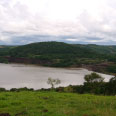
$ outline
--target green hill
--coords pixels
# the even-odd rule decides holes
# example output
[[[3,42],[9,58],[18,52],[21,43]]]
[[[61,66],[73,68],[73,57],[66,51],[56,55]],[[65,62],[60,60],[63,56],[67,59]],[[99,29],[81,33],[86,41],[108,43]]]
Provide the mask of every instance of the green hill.
[[[84,54],[90,54],[94,53],[87,48],[86,49],[79,46],[74,46],[70,44],[68,44],[61,42],[40,42],[38,43],[34,43],[22,46],[19,46],[11,50],[11,55],[15,57],[27,57],[31,55],[34,56],[34,55],[38,55],[51,54],[51,55],[56,54],[74,54],[80,56],[87,56]]]
[[[14,47],[12,46],[10,46],[0,45],[0,56],[4,56],[9,55],[9,50]]]
[[[62,67],[75,65],[86,64],[92,64],[99,63],[105,61],[110,61],[115,60],[114,55],[110,56],[110,58],[108,54],[105,54],[106,50],[102,50],[105,52],[101,52],[100,50],[102,46],[93,47],[92,45],[85,45],[69,44],[61,42],[41,42],[37,43],[33,43],[26,45],[15,47],[12,49],[10,49],[10,55],[11,57],[20,58],[28,58],[42,60],[46,61],[51,62],[49,66],[55,66]]]
[[[89,58],[91,57],[96,58],[96,57],[100,58],[102,53],[102,57],[104,55],[115,55],[116,51],[116,46],[105,46],[90,44],[86,45],[78,44],[69,44],[61,42],[41,42],[37,43],[33,43],[21,46],[16,47],[10,50],[10,55],[14,57],[32,57],[40,55],[64,55],[69,56],[74,55],[78,57]]]
[[[25,45],[20,46],[16,46],[5,48],[4,49],[0,48],[0,56],[9,56],[13,59],[8,59],[8,62],[13,62],[26,63],[41,64],[39,65],[58,67],[70,67],[68,66],[75,67],[79,67],[83,65],[91,65],[95,67],[89,67],[95,71],[98,71],[98,69],[102,70],[103,68],[103,71],[106,66],[105,65],[101,68],[98,66],[97,68],[96,65],[99,64],[106,62],[105,63],[109,64],[109,62],[111,62],[115,63],[116,61],[116,54],[115,56],[116,50],[116,46],[104,46],[96,45],[88,44],[90,45],[74,44],[69,44],[61,42],[40,42],[36,43],[33,43]],[[1,58],[0,61],[1,62],[7,62],[7,61]],[[102,71],[101,71],[99,72],[104,72]]]
[[[96,52],[91,49],[82,47],[77,45],[73,45],[61,42],[41,42],[37,43],[34,43],[26,45],[16,47],[10,50],[10,55],[11,57],[20,58],[27,58],[36,59],[49,62],[49,66],[61,67],[65,67],[75,65],[79,65],[83,63],[83,64],[90,63],[90,64],[93,63],[103,62],[103,60],[106,60],[106,56],[102,54]],[[48,65],[47,63],[44,65]]]
[[[72,93],[66,93],[48,92],[29,92],[23,91],[21,92],[0,92],[0,113],[8,113],[12,116],[115,116],[116,114],[116,100],[115,96],[103,96],[89,95],[87,94],[83,95]]]
[[[101,45],[89,44],[87,45],[77,44],[74,46],[80,46],[82,48],[86,48],[94,51],[102,54],[113,54],[111,55],[116,54],[116,46],[114,45]]]

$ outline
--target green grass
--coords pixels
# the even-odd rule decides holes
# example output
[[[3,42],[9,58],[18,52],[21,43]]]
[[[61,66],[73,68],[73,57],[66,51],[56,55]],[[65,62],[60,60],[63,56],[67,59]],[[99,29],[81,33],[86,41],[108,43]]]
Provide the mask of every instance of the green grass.
[[[116,116],[116,97],[114,96],[100,96],[84,94],[84,95],[77,94],[71,93],[66,93],[48,92],[31,92],[26,91],[22,92],[1,92],[0,95],[0,113],[10,113],[11,116],[14,116],[19,113],[21,115],[16,115],[19,116]]]

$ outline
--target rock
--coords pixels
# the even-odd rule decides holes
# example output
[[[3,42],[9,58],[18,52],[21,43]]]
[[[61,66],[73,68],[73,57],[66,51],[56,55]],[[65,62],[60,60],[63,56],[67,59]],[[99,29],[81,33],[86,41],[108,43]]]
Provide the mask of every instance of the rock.
[[[48,112],[48,110],[46,109],[44,109],[43,112]]]
[[[0,116],[12,116],[8,113],[1,113]]]
[[[49,98],[47,97],[43,97],[43,99],[47,100]]]

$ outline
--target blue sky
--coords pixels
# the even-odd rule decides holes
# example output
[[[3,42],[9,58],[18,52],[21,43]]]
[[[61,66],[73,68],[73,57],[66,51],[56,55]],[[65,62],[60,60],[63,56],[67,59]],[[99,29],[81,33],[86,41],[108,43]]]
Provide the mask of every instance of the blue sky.
[[[101,1],[95,0],[0,0],[0,44],[7,44],[11,45],[26,44],[34,42],[47,41],[59,41],[71,43],[79,43],[100,44],[104,44],[111,45],[111,44],[115,45],[116,43],[116,0],[99,0]]]

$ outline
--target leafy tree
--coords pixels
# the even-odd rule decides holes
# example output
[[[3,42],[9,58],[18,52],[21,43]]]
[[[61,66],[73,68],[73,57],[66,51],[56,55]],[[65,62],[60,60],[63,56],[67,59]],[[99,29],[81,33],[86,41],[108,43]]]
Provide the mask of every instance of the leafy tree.
[[[109,82],[108,83],[108,94],[113,95],[115,95],[116,93],[116,76],[112,78],[111,78]]]
[[[104,91],[103,87],[101,86],[105,83],[103,82],[104,78],[103,77],[96,73],[92,73],[88,75],[84,75],[86,76],[84,78],[86,82],[84,84],[84,91],[85,93],[89,93],[102,94]]]
[[[108,72],[116,73],[116,64],[112,64],[114,65],[110,65],[107,69]]]
[[[50,84],[52,89],[56,88],[55,87],[55,85],[57,85],[61,83],[62,82],[58,79],[56,79],[48,78],[47,83]]]
[[[104,78],[98,74],[94,72],[88,75],[84,75],[86,76],[84,78],[87,83],[102,82],[103,82]]]

